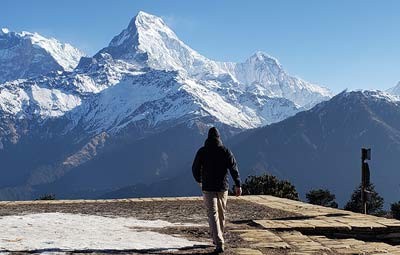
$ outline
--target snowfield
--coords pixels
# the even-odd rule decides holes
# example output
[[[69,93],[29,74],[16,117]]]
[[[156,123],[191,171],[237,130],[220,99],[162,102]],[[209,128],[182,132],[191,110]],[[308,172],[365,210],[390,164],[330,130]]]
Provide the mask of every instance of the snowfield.
[[[96,216],[92,215],[61,213],[37,213],[39,214],[17,215],[0,217],[0,223],[1,227],[0,236],[0,253],[4,254],[21,251],[28,252],[37,251],[49,254],[49,252],[88,251],[121,250],[155,250],[164,251],[209,244],[197,242],[194,242],[181,237],[158,233],[155,230],[166,227],[189,226],[194,226],[196,225],[178,224],[160,220],[140,220],[133,218]]]

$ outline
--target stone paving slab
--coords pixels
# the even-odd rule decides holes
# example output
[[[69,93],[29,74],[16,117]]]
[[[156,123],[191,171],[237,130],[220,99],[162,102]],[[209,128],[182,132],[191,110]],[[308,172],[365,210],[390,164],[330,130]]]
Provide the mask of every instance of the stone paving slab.
[[[247,248],[237,248],[233,250],[234,253],[240,255],[262,255],[262,252],[261,251]]]
[[[281,219],[264,221],[266,220],[259,220],[253,221],[256,223],[267,229],[274,229],[281,230],[288,229],[303,230],[316,229],[322,231],[375,231],[381,232],[388,231],[388,233],[397,231],[400,232],[400,221],[392,219],[387,219],[369,215],[359,214],[338,209],[308,204],[303,202],[269,196],[244,196],[243,199],[272,208],[298,214],[305,217],[300,217],[297,219]]]
[[[267,230],[257,229],[248,229],[244,230],[236,230],[232,232],[240,232],[239,237],[240,235],[241,239],[247,242],[250,242],[250,248],[259,248],[282,249],[288,249],[290,248],[289,244],[282,240],[282,238],[272,232]]]

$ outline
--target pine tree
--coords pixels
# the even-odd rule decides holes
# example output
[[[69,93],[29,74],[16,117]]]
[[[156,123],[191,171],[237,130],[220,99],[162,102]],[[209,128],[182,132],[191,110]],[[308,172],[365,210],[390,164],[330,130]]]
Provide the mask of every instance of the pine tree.
[[[372,183],[366,188],[370,192],[367,197],[368,197],[367,202],[367,212],[368,214],[377,215],[381,215],[384,213],[383,210],[384,199],[375,191],[375,187]],[[347,203],[343,209],[351,211],[361,213],[365,212],[364,211],[364,210],[361,198],[361,184],[353,193],[350,200]]]
[[[393,218],[398,219],[400,220],[400,200],[399,202],[393,203],[391,205],[391,213],[393,217]]]
[[[319,205],[327,207],[331,207],[336,208],[339,206],[335,200],[336,198],[334,194],[330,193],[330,191],[326,189],[325,190],[321,189],[316,189],[314,190],[310,190],[306,195],[307,201],[312,204]]]

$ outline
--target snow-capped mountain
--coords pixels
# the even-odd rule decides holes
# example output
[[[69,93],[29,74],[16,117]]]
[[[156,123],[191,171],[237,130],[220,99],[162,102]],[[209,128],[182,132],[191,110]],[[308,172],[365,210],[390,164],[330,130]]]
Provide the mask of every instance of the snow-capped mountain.
[[[398,82],[397,85],[387,90],[388,93],[395,95],[400,96],[400,82]]]
[[[76,67],[80,59],[84,55],[81,51],[66,43],[62,43],[53,38],[48,39],[36,33],[22,32],[20,33],[12,32],[5,28],[1,28],[0,31],[0,83],[17,79],[31,78],[46,74],[55,71],[70,71]]]
[[[299,106],[308,109],[312,107],[316,104],[329,98],[332,96],[332,92],[325,88],[302,80],[287,74],[279,62],[274,58],[263,52],[257,52],[243,63],[220,63],[220,65],[226,67],[229,73],[241,84],[245,85],[245,90],[271,97],[285,98],[290,100]]]
[[[206,58],[195,51],[182,42],[177,36],[164,22],[161,18],[151,15],[141,11],[137,15],[121,33],[113,38],[108,47],[104,48],[100,53],[109,53],[114,59],[121,59],[139,65],[161,70],[166,70],[183,71],[191,76],[198,76],[201,78],[208,74],[217,75],[225,72],[219,67],[217,63]]]
[[[328,99],[331,94],[328,90],[287,75],[277,60],[263,53],[258,52],[242,64],[215,62],[202,56],[179,40],[175,34],[160,18],[140,11],[125,30],[112,39],[108,47],[104,48],[92,58],[82,58],[76,70],[71,73],[53,74],[25,81],[15,81],[3,85],[0,90],[0,106],[3,111],[23,118],[36,114],[42,119],[61,116],[68,112],[68,117],[73,118],[69,128],[74,128],[74,123],[84,125],[84,129],[93,132],[117,130],[135,121],[147,121],[148,126],[153,127],[165,121],[171,121],[179,119],[191,119],[208,116],[219,122],[241,129],[253,128],[279,121],[298,112],[300,107],[307,108],[322,100]],[[28,34],[28,38],[38,38],[37,34]],[[22,35],[12,34],[18,38]]]
[[[288,99],[292,101],[301,107],[310,108],[319,102],[329,98],[333,95],[328,89],[309,83],[295,77],[288,75],[276,59],[262,52],[257,52],[243,63],[221,62],[217,62],[209,59],[203,56],[182,42],[172,30],[165,24],[161,18],[140,11],[137,16],[132,20],[127,28],[123,30],[120,34],[113,38],[109,46],[99,52],[101,53],[105,52],[110,54],[113,58],[120,59],[142,66],[148,66],[155,69],[178,71],[196,79],[204,80],[217,79],[226,82],[230,79],[235,82],[239,83],[237,87],[242,90],[254,92],[260,95],[272,97],[280,97]]]

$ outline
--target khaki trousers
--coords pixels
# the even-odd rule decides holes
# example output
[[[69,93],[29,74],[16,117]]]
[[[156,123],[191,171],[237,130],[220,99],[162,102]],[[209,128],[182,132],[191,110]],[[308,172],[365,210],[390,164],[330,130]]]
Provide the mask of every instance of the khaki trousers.
[[[218,247],[224,246],[224,239],[223,235],[225,224],[225,214],[228,195],[228,191],[220,192],[215,192],[203,191],[203,198],[207,213],[210,230],[211,236],[215,245]]]

